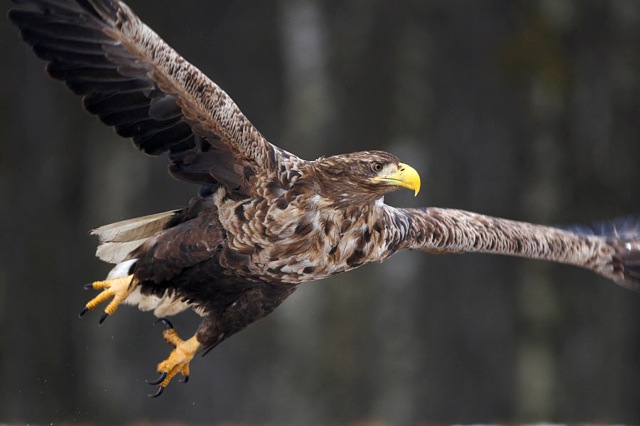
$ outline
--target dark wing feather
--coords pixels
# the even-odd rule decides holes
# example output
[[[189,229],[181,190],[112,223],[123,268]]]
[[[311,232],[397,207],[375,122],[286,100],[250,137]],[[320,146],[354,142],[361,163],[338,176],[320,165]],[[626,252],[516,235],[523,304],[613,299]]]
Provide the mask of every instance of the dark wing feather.
[[[48,62],[46,69],[52,77],[64,81],[71,90],[82,97],[85,108],[124,137],[131,138],[137,148],[153,156],[169,151],[171,161],[170,172],[180,179],[210,185],[220,183],[234,190],[249,193],[253,190],[247,179],[246,168],[251,169],[250,176],[273,173],[281,151],[268,143],[246,118],[224,91],[176,53],[152,31],[123,3],[111,0],[12,0],[26,8],[10,11],[9,17],[20,29],[23,39],[31,45],[37,55]]]
[[[583,224],[560,226],[560,228],[582,235],[590,235],[614,238],[620,240],[637,239],[640,234],[640,216],[626,216],[612,220],[589,223],[590,224]]]
[[[622,271],[624,276],[624,280],[618,280],[619,284],[636,291],[640,291],[640,216],[627,216],[615,219],[615,220],[596,222],[588,224],[563,226],[563,228],[580,235],[605,237],[616,249],[617,257],[614,261]]]

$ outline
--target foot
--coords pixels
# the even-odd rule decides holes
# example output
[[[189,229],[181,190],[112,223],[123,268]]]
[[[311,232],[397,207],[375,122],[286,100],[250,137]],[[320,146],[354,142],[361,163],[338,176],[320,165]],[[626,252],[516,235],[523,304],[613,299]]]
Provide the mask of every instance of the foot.
[[[112,297],[111,301],[106,307],[102,316],[99,321],[100,325],[109,315],[113,314],[120,304],[129,296],[136,286],[137,282],[132,275],[101,281],[97,281],[84,286],[85,289],[89,289],[102,290],[99,294],[88,302],[80,313],[80,316],[93,309],[103,302]]]
[[[198,341],[195,335],[187,340],[182,340],[177,333],[170,322],[165,319],[158,320],[163,323],[167,328],[163,333],[164,340],[176,348],[170,354],[167,359],[158,364],[157,371],[160,375],[156,380],[146,382],[152,385],[158,385],[157,393],[149,396],[154,398],[161,395],[172,379],[179,373],[185,378],[181,382],[187,382],[189,378],[189,365],[201,345]]]

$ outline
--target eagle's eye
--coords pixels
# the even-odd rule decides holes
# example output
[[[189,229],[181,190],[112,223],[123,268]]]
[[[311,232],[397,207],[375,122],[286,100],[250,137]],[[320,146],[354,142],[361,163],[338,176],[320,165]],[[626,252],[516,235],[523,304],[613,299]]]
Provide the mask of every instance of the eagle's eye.
[[[375,163],[372,163],[371,167],[374,172],[378,172],[382,171],[383,167],[383,164],[378,162],[373,162]]]

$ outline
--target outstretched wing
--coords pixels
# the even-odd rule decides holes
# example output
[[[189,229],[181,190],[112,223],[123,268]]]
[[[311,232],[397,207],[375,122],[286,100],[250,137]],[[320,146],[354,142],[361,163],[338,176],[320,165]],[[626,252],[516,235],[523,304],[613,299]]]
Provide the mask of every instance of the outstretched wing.
[[[486,253],[515,256],[569,264],[585,268],[602,275],[629,289],[640,291],[640,216],[631,216],[611,221],[585,225],[575,225],[559,228],[497,218],[460,210],[435,208],[401,209],[387,208],[386,220],[388,232],[387,245],[392,252],[398,249],[413,249],[433,253]]]
[[[147,154],[155,155],[168,152],[171,161],[170,172],[179,179],[210,185],[220,183],[231,189],[250,194],[253,186],[248,182],[255,176],[265,176],[273,171],[283,151],[270,144],[249,121],[225,92],[194,66],[185,60],[148,27],[123,3],[116,0],[12,0],[26,8],[10,11],[10,20],[20,28],[23,39],[32,46],[37,55],[48,62],[46,69],[52,77],[64,81],[71,90],[82,97],[86,109],[114,128],[119,135],[132,138],[135,145]]]

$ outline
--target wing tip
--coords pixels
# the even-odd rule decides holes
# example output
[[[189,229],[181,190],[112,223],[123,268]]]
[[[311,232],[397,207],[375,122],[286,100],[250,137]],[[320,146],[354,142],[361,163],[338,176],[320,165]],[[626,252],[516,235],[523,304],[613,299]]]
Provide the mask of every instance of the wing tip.
[[[621,269],[623,276],[623,280],[615,281],[620,285],[626,288],[640,293],[640,231],[634,237],[621,240],[615,244],[616,248],[617,256],[621,265]]]
[[[617,284],[627,289],[640,293],[640,215],[632,215],[622,216],[612,220],[595,222],[587,224],[565,226],[561,228],[579,235],[590,237],[600,237],[604,239],[613,247],[614,251],[612,262],[613,268],[612,274],[607,273],[603,274],[612,279]]]

